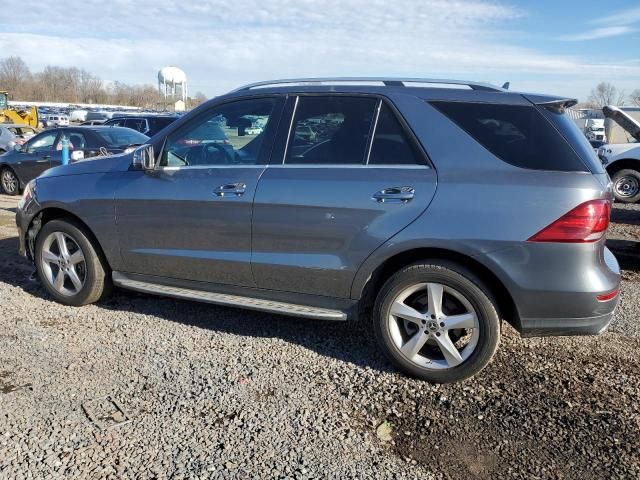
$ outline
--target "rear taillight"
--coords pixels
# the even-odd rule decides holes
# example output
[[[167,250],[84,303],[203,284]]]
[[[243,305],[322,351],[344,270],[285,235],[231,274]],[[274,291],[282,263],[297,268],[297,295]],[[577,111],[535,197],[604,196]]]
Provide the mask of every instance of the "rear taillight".
[[[617,289],[613,291],[606,294],[598,295],[596,297],[598,301],[603,302],[609,301],[615,298],[616,298],[619,293],[619,289]]]
[[[610,200],[601,199],[599,200],[592,200],[581,204],[554,222],[531,237],[528,241],[535,242],[548,242],[581,243],[595,242],[603,237],[609,225],[609,221],[611,205]]]

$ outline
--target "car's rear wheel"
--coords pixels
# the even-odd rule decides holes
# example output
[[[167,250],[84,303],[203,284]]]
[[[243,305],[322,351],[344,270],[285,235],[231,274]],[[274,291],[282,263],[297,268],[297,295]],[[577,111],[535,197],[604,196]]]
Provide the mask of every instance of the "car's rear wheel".
[[[640,172],[632,169],[622,169],[615,173],[612,178],[614,194],[616,200],[623,203],[634,203],[640,201]]]
[[[3,193],[10,195],[17,195],[19,192],[19,182],[18,178],[11,168],[5,166],[0,172],[0,183]]]
[[[95,302],[110,290],[110,280],[108,276],[108,268],[105,262],[98,253],[98,247],[93,245],[89,235],[82,226],[69,219],[63,220],[53,220],[45,224],[38,234],[35,247],[35,263],[40,280],[49,293],[59,302],[67,305],[80,306]]]
[[[397,368],[414,377],[437,383],[446,383],[465,379],[479,372],[489,363],[498,346],[500,333],[500,322],[495,303],[488,290],[479,279],[462,267],[450,262],[433,261],[410,265],[399,271],[388,280],[379,293],[374,310],[374,325],[377,338],[386,355]]]

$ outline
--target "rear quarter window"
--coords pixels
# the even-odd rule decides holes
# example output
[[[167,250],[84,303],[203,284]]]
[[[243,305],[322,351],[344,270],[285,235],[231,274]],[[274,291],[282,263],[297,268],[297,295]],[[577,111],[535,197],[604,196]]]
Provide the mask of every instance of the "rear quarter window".
[[[463,102],[433,101],[429,103],[455,123],[485,148],[501,160],[517,167],[536,170],[569,171],[587,171],[587,167],[567,141],[541,112],[533,105],[529,106]]]

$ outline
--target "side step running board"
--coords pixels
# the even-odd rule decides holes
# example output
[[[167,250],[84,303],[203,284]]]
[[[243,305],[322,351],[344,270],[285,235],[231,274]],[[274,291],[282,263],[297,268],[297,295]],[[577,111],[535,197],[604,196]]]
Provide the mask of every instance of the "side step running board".
[[[222,305],[275,313],[284,315],[297,316],[315,319],[338,321],[344,321],[348,318],[345,312],[335,310],[287,303],[234,295],[210,292],[145,282],[131,279],[118,272],[113,272],[112,277],[115,285],[124,288],[147,293]]]

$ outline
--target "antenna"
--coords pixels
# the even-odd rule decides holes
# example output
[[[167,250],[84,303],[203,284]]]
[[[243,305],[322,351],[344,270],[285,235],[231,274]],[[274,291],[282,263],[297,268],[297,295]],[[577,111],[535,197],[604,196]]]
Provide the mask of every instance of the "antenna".
[[[510,86],[510,82],[508,81],[506,82],[502,85],[502,87],[503,89],[508,90]]]

